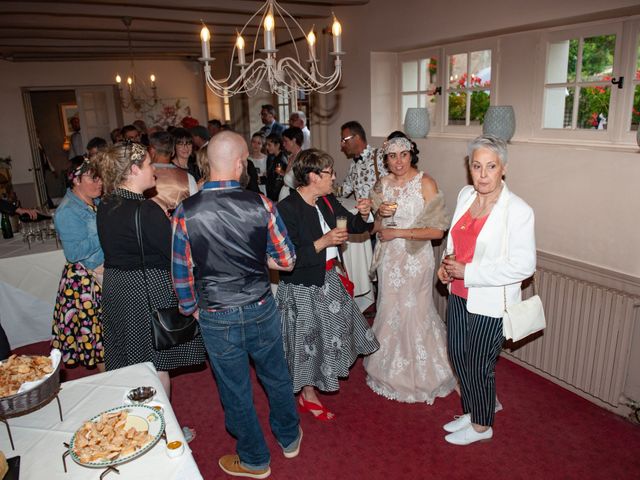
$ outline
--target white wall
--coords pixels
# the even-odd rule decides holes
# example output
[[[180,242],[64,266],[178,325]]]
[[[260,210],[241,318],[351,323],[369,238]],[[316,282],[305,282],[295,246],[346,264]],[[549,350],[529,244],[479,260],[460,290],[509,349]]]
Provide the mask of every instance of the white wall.
[[[510,149],[510,164],[507,180],[513,190],[531,204],[536,212],[536,228],[538,247],[544,251],[640,277],[640,256],[636,253],[640,240],[640,226],[634,220],[640,210],[638,183],[640,176],[640,153],[635,152],[529,143],[533,126],[533,97],[538,33],[509,35],[508,41],[501,42],[500,65],[496,77],[499,84],[499,103],[514,105],[517,119],[517,131]],[[358,120],[371,132],[371,112],[380,110],[371,104],[370,52],[406,50],[432,44],[440,44],[469,35],[594,13],[602,10],[638,6],[635,0],[612,0],[605,3],[591,0],[539,1],[534,4],[524,0],[502,0],[489,2],[466,2],[462,5],[439,0],[432,1],[406,0],[399,2],[372,0],[367,6],[337,9],[336,13],[343,24],[345,57],[343,87],[339,111],[329,127],[327,149],[336,158],[339,177],[346,173],[348,164],[339,150],[339,126],[349,120]],[[454,206],[457,193],[466,182],[463,160],[466,153],[466,140],[432,136],[418,144],[421,151],[421,166],[435,177],[446,196],[450,209]],[[371,144],[380,145],[383,138],[369,138]]]
[[[122,74],[128,70],[128,62],[53,62],[15,63],[0,61],[0,105],[2,105],[2,115],[0,119],[0,157],[11,155],[13,162],[13,182],[16,184],[33,182],[32,174],[28,170],[32,165],[27,129],[21,93],[21,87],[69,88],[91,85],[111,85],[114,81],[115,74],[118,70]],[[165,61],[136,61],[136,71],[146,74],[153,71],[157,78],[158,94],[160,98],[186,97],[192,110],[192,116],[198,119],[201,124],[206,124],[207,116],[202,78],[202,70],[201,65],[193,62]],[[125,123],[129,123],[135,119],[132,114],[126,114],[122,117]]]

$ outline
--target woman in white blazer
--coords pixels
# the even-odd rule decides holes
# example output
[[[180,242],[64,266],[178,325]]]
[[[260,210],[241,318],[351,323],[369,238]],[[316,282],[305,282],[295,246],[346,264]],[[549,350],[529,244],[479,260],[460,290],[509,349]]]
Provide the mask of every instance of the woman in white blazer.
[[[489,135],[483,135],[470,142],[468,162],[473,185],[464,187],[459,194],[447,242],[446,252],[438,273],[439,279],[449,287],[450,294],[447,315],[449,357],[460,384],[463,414],[444,426],[447,442],[458,445],[464,445],[491,438],[496,397],[495,388],[495,366],[503,344],[502,317],[506,306],[521,302],[521,283],[535,272],[536,258],[533,210],[520,198],[511,192],[503,180],[507,167],[507,149],[504,141]]]

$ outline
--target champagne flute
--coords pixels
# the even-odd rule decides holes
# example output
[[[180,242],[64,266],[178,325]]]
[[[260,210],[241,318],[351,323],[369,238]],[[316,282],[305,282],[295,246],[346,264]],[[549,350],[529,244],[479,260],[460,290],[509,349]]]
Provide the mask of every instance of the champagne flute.
[[[393,212],[390,218],[391,219],[386,221],[386,226],[391,227],[395,227],[398,225],[395,221],[395,215],[397,208],[397,199],[393,196],[390,196],[386,197],[383,203],[387,206],[387,208],[391,209]]]

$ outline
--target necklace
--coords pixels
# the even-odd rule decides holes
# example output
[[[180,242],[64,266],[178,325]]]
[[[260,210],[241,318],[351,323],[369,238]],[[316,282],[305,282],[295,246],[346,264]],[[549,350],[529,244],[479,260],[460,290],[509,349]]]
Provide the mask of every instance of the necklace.
[[[496,198],[490,201],[483,207],[473,215],[472,210],[477,203],[479,206],[478,197],[476,198],[466,213],[469,215],[465,215],[465,219],[460,227],[460,230],[465,230],[471,226],[475,221],[482,218],[490,213],[498,198]]]

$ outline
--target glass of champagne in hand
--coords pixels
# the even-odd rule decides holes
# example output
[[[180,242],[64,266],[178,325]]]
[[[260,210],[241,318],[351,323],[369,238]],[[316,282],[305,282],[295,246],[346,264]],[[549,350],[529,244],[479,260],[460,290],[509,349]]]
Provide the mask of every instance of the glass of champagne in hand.
[[[393,211],[390,220],[387,221],[386,224],[387,227],[395,227],[398,225],[395,221],[395,215],[397,208],[397,200],[394,196],[390,196],[385,199],[383,203],[387,206],[387,208]]]

